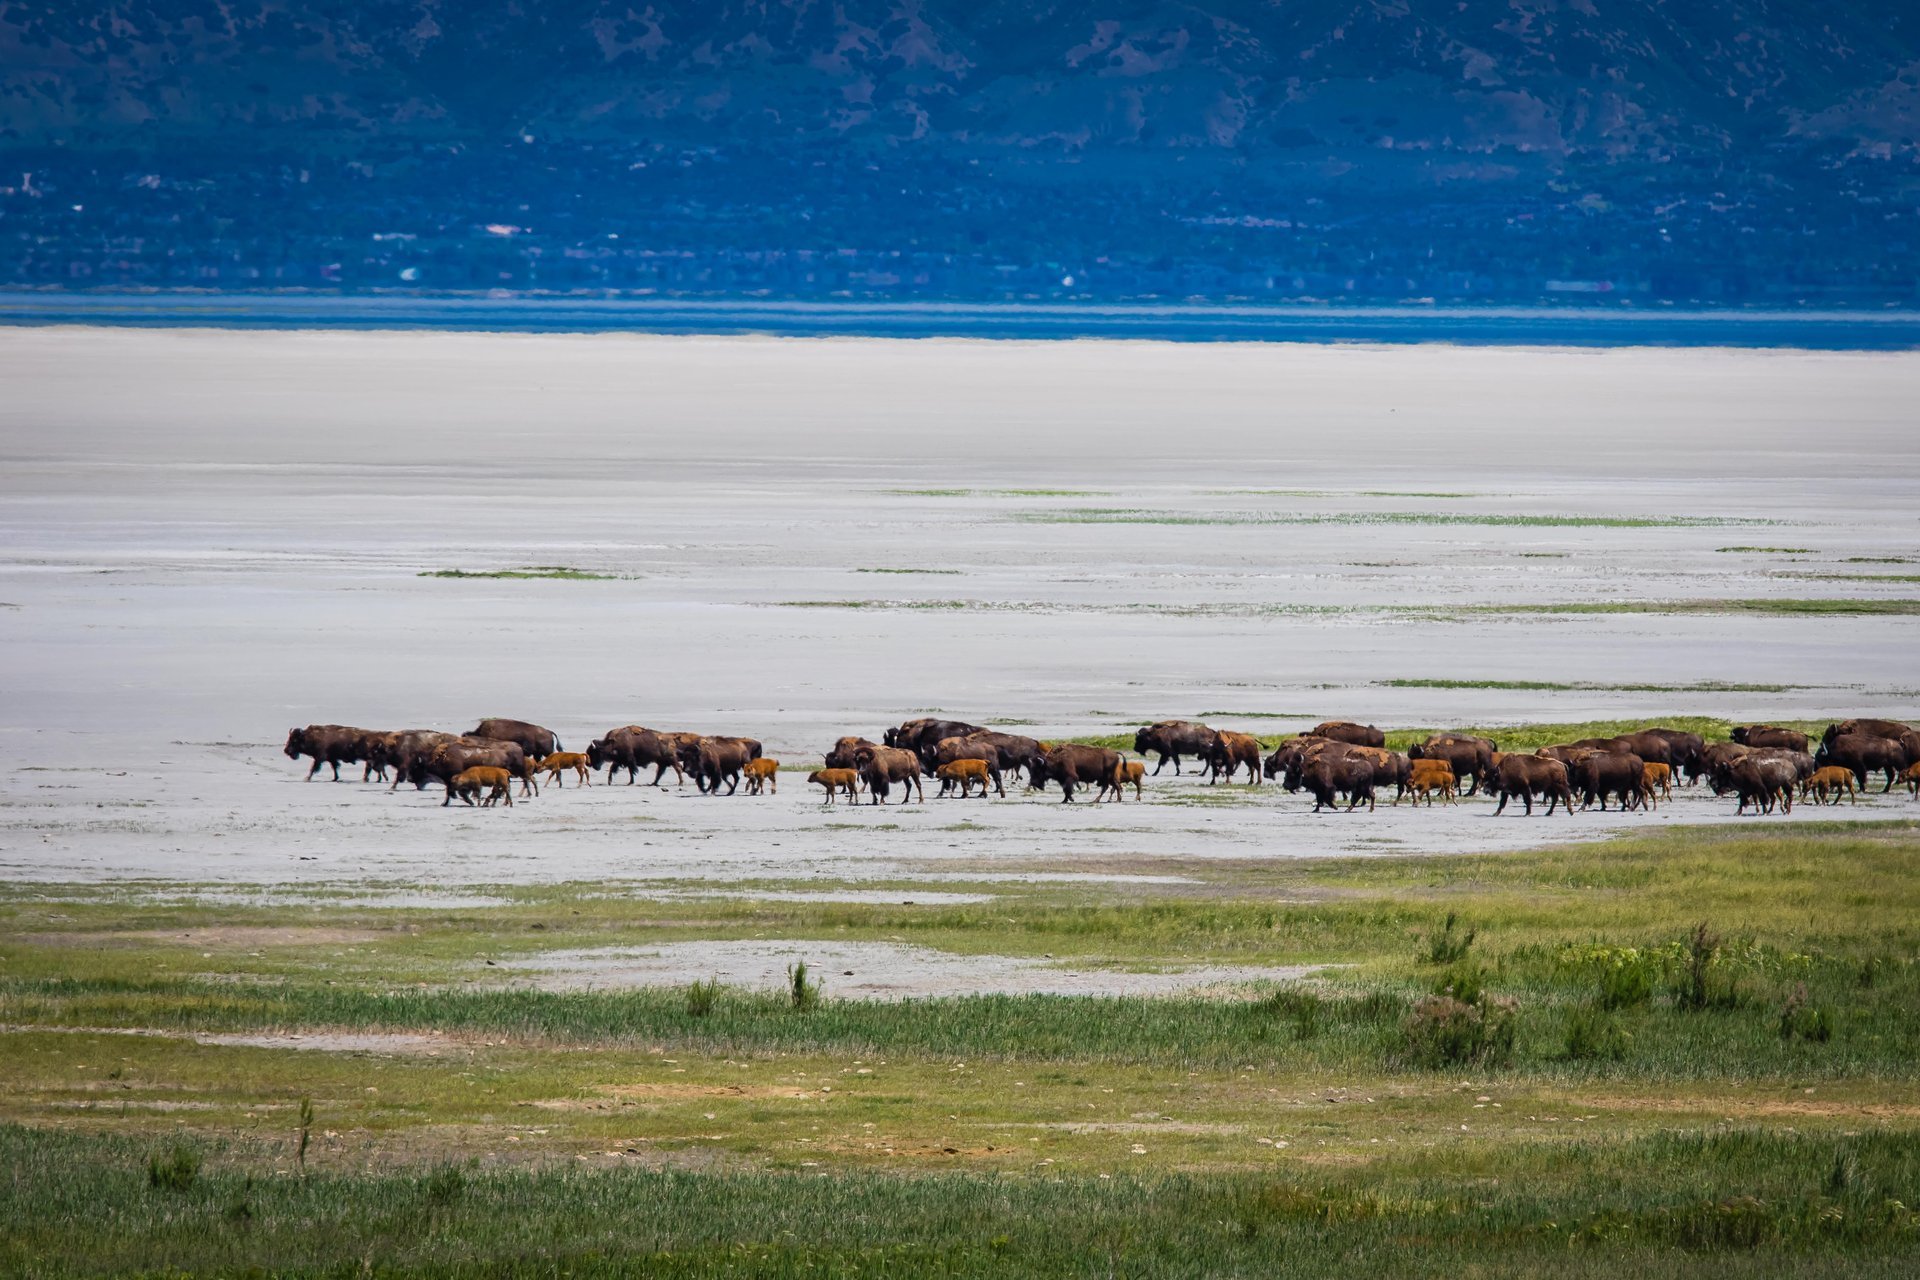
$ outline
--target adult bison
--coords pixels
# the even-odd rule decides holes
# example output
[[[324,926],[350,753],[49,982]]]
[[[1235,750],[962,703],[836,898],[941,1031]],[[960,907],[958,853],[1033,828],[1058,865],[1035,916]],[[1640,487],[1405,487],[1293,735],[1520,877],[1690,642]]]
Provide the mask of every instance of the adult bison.
[[[933,775],[937,777],[944,766],[963,760],[975,760],[982,764],[998,795],[1004,799],[1005,795],[999,749],[993,744],[974,737],[952,737],[942,740],[935,746]],[[982,796],[986,793],[983,782]]]
[[[1423,742],[1410,746],[1407,754],[1411,760],[1432,760],[1447,763],[1459,781],[1468,783],[1467,795],[1476,794],[1483,784],[1491,787],[1493,780],[1493,758],[1498,749],[1494,740],[1465,734],[1444,733],[1431,736]]]
[[[538,793],[534,772],[525,752],[518,743],[461,737],[437,744],[414,762],[409,777],[419,789],[429,781],[436,781],[446,786],[447,794],[442,806],[450,805],[456,794],[453,778],[471,768],[483,766],[503,769],[510,775],[521,780],[523,796]]]
[[[1497,767],[1496,786],[1499,796],[1496,815],[1503,812],[1509,799],[1518,796],[1524,800],[1526,814],[1531,815],[1534,798],[1538,796],[1548,799],[1547,813],[1550,817],[1556,804],[1563,804],[1569,816],[1573,810],[1572,797],[1567,766],[1558,760],[1543,756],[1515,752],[1503,755]]]
[[[1345,721],[1331,721],[1321,723],[1308,732],[1312,736],[1324,737],[1357,745],[1375,747],[1384,747],[1385,739],[1383,732],[1370,725],[1365,726]]]
[[[717,735],[689,735],[693,740],[679,743],[676,758],[682,772],[692,774],[700,791],[709,794],[717,794],[721,783],[727,782],[729,796],[737,789],[741,772],[749,761],[760,758],[763,752],[760,741],[742,737]]]
[[[959,721],[923,718],[907,721],[896,729],[889,729],[883,734],[884,744],[889,747],[910,751],[920,759],[923,768],[929,768],[932,751],[943,738],[962,737],[981,731],[982,727]]]
[[[365,743],[370,735],[368,731],[348,726],[334,725],[310,725],[304,728],[291,728],[283,751],[288,758],[297,760],[302,755],[311,756],[313,763],[307,775],[308,782],[324,766],[331,766],[334,781],[340,781],[339,768],[342,763],[359,762],[365,758]]]
[[[397,789],[402,782],[410,782],[419,790],[424,788],[426,779],[419,769],[429,755],[442,744],[461,740],[457,735],[431,730],[412,730],[398,733],[378,748],[394,773],[389,792]]]
[[[1202,723],[1181,720],[1168,720],[1154,723],[1137,730],[1133,751],[1142,756],[1155,755],[1159,757],[1153,771],[1156,776],[1169,760],[1174,763],[1177,777],[1182,771],[1181,756],[1193,756],[1205,761],[1215,739],[1215,731]]]
[[[848,735],[838,739],[834,745],[825,755],[825,767],[829,769],[857,769],[856,753],[863,747],[871,748],[881,745],[859,736]]]
[[[1041,765],[1042,777],[1037,780],[1043,787],[1047,781],[1058,782],[1063,792],[1063,803],[1071,803],[1076,785],[1096,788],[1096,802],[1109,788],[1118,795],[1121,769],[1124,759],[1119,752],[1109,749],[1068,743],[1056,746],[1047,752]]]
[[[1319,755],[1303,767],[1300,774],[1301,784],[1315,797],[1314,812],[1336,807],[1341,794],[1348,798],[1347,811],[1351,812],[1363,798],[1372,812],[1376,804],[1374,768],[1366,757],[1355,752],[1339,752],[1329,751]]]
[[[1736,762],[1751,752],[1753,748],[1732,742],[1716,742],[1707,746],[1688,769],[1689,782],[1705,778],[1715,795],[1722,795],[1728,789],[1731,769]]]
[[[1793,789],[1798,780],[1795,762],[1779,753],[1755,751],[1737,761],[1728,774],[1730,787],[1739,798],[1738,812],[1744,812],[1749,803],[1753,803],[1759,813],[1771,813],[1777,802],[1785,813],[1791,813]]]
[[[1622,811],[1646,805],[1648,798],[1645,776],[1645,761],[1636,754],[1596,750],[1569,767],[1569,783],[1580,791],[1584,809],[1597,799],[1601,810],[1606,811],[1608,796],[1618,796]]]
[[[1914,732],[1914,727],[1903,722],[1881,719],[1867,719],[1857,718],[1830,724],[1824,732],[1821,739],[1823,746],[1831,745],[1835,739],[1845,736],[1861,735],[1899,741],[1906,735]]]
[[[902,748],[868,745],[858,749],[855,754],[856,767],[860,777],[867,785],[871,804],[882,804],[890,791],[893,782],[903,784],[902,804],[913,798],[917,790],[919,800],[924,803],[924,789],[921,779],[922,772],[919,757],[913,752]]]
[[[1251,785],[1258,785],[1261,779],[1260,743],[1251,735],[1227,730],[1215,731],[1207,750],[1206,756],[1211,783],[1223,780],[1231,781],[1238,769],[1245,766]]]
[[[680,751],[683,746],[697,742],[699,735],[679,732],[662,732],[636,725],[627,725],[590,742],[586,754],[590,769],[606,768],[609,786],[618,770],[625,769],[629,774],[629,785],[635,784],[639,771],[650,765],[656,770],[650,785],[659,786],[666,770],[671,769],[676,773],[676,784],[684,784],[685,777],[680,764]]]
[[[1300,790],[1297,775],[1299,766],[1310,751],[1327,746],[1332,740],[1306,735],[1300,735],[1280,742],[1263,763],[1264,777],[1283,780],[1289,791]],[[1286,781],[1290,773],[1296,775],[1292,781]]]
[[[1651,727],[1640,731],[1641,735],[1653,735],[1667,741],[1670,757],[1668,762],[1671,770],[1677,775],[1683,770],[1687,770],[1690,778],[1696,776],[1692,771],[1695,763],[1707,746],[1701,734],[1659,727]]]
[[[528,757],[536,759],[564,750],[556,734],[546,728],[527,722],[509,719],[486,718],[464,736],[489,740],[514,742],[521,746]]]
[[[1831,765],[1846,769],[1854,775],[1861,790],[1866,790],[1868,772],[1885,771],[1886,781],[1883,793],[1888,791],[1909,763],[1902,743],[1896,739],[1859,733],[1838,735],[1824,742],[1814,760],[1816,767]]]
[[[1809,747],[1809,736],[1797,731],[1763,724],[1735,726],[1731,732],[1731,740],[1738,744],[1754,748],[1773,748],[1807,753]]]
[[[1037,740],[1029,737],[990,730],[981,730],[968,735],[965,740],[985,744],[993,748],[998,758],[998,766],[1003,773],[1025,771],[1030,781],[1034,762],[1043,760],[1046,748]]]

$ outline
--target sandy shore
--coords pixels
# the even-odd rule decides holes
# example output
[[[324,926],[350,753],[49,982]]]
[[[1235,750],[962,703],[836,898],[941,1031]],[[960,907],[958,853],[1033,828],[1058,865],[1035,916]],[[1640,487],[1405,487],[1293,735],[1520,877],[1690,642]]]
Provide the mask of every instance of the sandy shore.
[[[291,724],[463,727],[494,713],[549,723],[572,746],[624,722],[754,733],[787,760],[928,709],[1064,734],[1187,714],[1267,732],[1341,714],[1392,726],[1697,713],[1747,717],[1920,713],[1914,616],[1504,612],[1514,606],[1621,601],[1920,597],[1920,443],[1920,356],[1749,352],[848,341],[0,329],[0,771],[0,876],[13,879],[368,880],[437,884],[583,877],[909,877],[998,862],[1074,867],[1123,855],[1200,857],[1510,847],[1557,835],[1727,816],[1693,797],[1650,818],[1495,821],[1481,808],[1315,820],[1298,797],[1204,805],[1185,784],[1144,805],[936,804],[883,814],[820,810],[794,776],[776,799],[719,801],[638,789],[551,794],[509,813],[443,813],[431,797],[303,781],[277,748]],[[570,565],[604,580],[437,579],[421,572]],[[1439,678],[1585,682],[1581,690],[1446,689],[1381,683]],[[1777,691],[1618,686],[1785,685]]]

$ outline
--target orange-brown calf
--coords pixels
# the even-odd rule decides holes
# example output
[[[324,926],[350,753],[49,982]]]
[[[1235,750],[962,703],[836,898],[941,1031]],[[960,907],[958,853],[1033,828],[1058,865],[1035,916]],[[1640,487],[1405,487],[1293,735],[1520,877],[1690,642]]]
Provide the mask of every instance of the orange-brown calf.
[[[808,784],[824,786],[826,797],[824,803],[831,804],[835,802],[837,792],[844,790],[850,801],[854,801],[857,794],[858,772],[850,768],[829,768],[812,771],[808,777]]]
[[[1854,775],[1850,770],[1837,766],[1826,766],[1818,769],[1803,782],[1801,793],[1803,799],[1811,793],[1821,803],[1838,804],[1842,794],[1846,795],[1852,803],[1858,803]],[[1828,800],[1829,793],[1833,799]]]
[[[506,769],[492,766],[474,766],[454,775],[449,784],[449,790],[470,805],[483,788],[488,790],[482,807],[490,807],[503,798],[509,808],[513,805],[510,787],[513,777]]]
[[[1672,770],[1668,764],[1657,762],[1645,762],[1643,768],[1643,780],[1644,790],[1649,800],[1656,793],[1662,798],[1670,799]]]
[[[777,793],[777,773],[780,764],[778,760],[761,757],[748,761],[743,767],[743,773],[747,781],[748,794]]]
[[[969,793],[972,782],[977,781],[981,784],[981,798],[986,797],[991,778],[985,761],[976,759],[960,759],[938,766],[936,776],[941,782],[941,795],[946,795],[953,784],[958,783],[960,788],[959,795],[964,799]]]
[[[556,786],[563,786],[562,775],[568,769],[574,770],[581,785],[591,785],[590,780],[591,771],[586,754],[575,752],[559,752],[550,754],[534,763],[533,768],[536,773],[545,772]]]
[[[1430,807],[1433,801],[1432,796],[1436,792],[1442,795],[1445,803],[1453,803],[1458,780],[1454,770],[1447,761],[1431,759],[1418,759],[1410,762],[1410,769],[1407,791],[1412,793],[1416,806],[1424,794]],[[1394,803],[1399,803],[1396,796]]]
[[[1123,761],[1116,775],[1114,791],[1116,799],[1120,798],[1120,787],[1130,784],[1134,786],[1137,800],[1142,797],[1142,783],[1146,772],[1144,762],[1138,761]]]

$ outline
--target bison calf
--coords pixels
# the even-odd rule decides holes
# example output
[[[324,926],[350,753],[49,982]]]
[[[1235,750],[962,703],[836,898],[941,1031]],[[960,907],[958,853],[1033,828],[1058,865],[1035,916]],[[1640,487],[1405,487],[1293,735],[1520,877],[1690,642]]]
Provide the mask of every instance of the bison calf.
[[[750,795],[769,793],[777,794],[777,773],[780,761],[762,757],[747,762],[743,767],[743,773],[747,780],[747,790]]]
[[[496,801],[504,799],[508,807],[512,807],[511,783],[513,776],[506,769],[492,766],[473,766],[454,775],[448,784],[450,792],[470,805],[483,789],[488,790],[482,807],[492,807]]]
[[[820,785],[826,790],[825,804],[835,804],[836,793],[844,789],[851,803],[856,801],[858,773],[852,768],[826,768],[811,772],[808,777],[808,785]]]
[[[1802,784],[1802,798],[1812,795],[1819,804],[1837,804],[1843,792],[1851,802],[1858,804],[1854,776],[1850,770],[1837,766],[1827,766],[1816,769]]]
[[[1445,803],[1453,804],[1458,778],[1450,764],[1441,759],[1418,759],[1411,762],[1406,791],[1412,793],[1416,807],[1424,794],[1429,807],[1433,803],[1432,796],[1436,792],[1442,795]],[[1393,803],[1397,805],[1400,796],[1396,797]]]
[[[977,780],[981,787],[980,798],[986,798],[991,781],[986,761],[963,757],[940,765],[936,768],[936,776],[941,784],[939,795],[948,795],[956,783],[959,787],[959,798],[966,798],[970,793],[971,785]]]
[[[573,770],[582,786],[590,785],[591,769],[587,755],[580,752],[554,752],[534,762],[533,767],[536,772],[545,772],[556,787],[563,787],[562,775],[568,770]]]

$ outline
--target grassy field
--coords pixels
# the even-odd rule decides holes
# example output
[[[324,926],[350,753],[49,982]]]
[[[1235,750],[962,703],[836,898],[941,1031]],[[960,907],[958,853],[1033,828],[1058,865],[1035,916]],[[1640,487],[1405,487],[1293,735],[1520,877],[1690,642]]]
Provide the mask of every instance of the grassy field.
[[[583,1275],[1323,1275],[1363,1269],[1388,1274],[1907,1275],[1920,1261],[1920,823],[1693,829],[1505,855],[1306,861],[1155,860],[1181,885],[1051,886],[950,906],[650,898],[642,885],[481,886],[487,905],[451,908],[210,900],[196,888],[13,887],[0,894],[1,1274]],[[981,995],[883,1003],[794,998],[791,990],[530,991],[502,978],[510,961],[557,949],[750,937],[903,940],[950,952],[1013,954],[1129,969],[1230,962],[1327,965],[1306,979],[1164,999]]]

